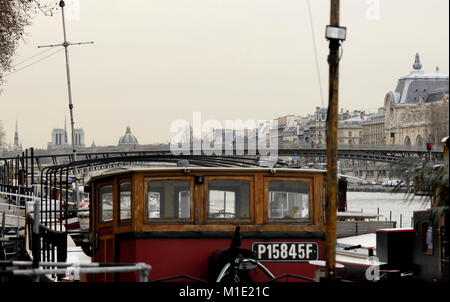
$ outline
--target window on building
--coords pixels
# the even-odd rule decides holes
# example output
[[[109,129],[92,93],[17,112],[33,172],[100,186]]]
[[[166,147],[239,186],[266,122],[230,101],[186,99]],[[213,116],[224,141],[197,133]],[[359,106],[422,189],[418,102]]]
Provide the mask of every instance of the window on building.
[[[250,218],[250,181],[233,179],[219,179],[217,180],[212,180],[208,182],[208,218],[213,219],[246,219]]]
[[[168,180],[153,180],[147,182],[147,190],[146,194],[147,208],[147,219],[187,219],[191,218],[191,204],[190,181],[186,180],[177,180],[172,179]]]
[[[269,219],[305,219],[309,218],[309,184],[308,182],[289,180],[276,180],[272,181],[269,181],[268,188],[269,186],[269,200],[268,215]]]
[[[99,192],[100,218],[100,222],[107,222],[112,220],[113,218],[113,186],[111,185],[107,185],[100,187]]]
[[[119,203],[120,208],[119,215],[119,219],[122,220],[130,219],[131,217],[131,182],[124,182],[120,184],[120,205]]]

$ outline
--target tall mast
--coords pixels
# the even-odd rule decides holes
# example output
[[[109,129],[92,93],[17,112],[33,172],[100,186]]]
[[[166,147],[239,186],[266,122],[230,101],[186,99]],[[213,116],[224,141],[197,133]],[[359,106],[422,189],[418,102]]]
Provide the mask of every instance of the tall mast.
[[[62,44],[39,46],[37,48],[52,47],[63,46],[65,50],[66,73],[67,77],[67,82],[69,103],[70,121],[73,158],[73,162],[77,160],[77,155],[75,142],[74,129],[74,120],[72,95],[71,84],[70,70],[69,59],[69,46],[74,45],[93,44],[94,42],[71,43],[67,41],[67,37],[65,19],[65,11],[64,13],[65,2],[62,0],[58,3],[61,8],[64,40]],[[80,199],[78,187],[78,180],[76,179],[77,169],[74,165],[75,188],[74,200],[78,206]]]
[[[67,144],[68,142],[67,135],[66,118],[65,116],[64,131],[64,144]]]
[[[329,40],[330,53],[328,58],[329,68],[329,101],[327,119],[327,129],[326,133],[327,149],[327,197],[326,228],[326,259],[327,277],[332,280],[336,275],[336,228],[337,194],[338,176],[337,164],[338,152],[337,147],[338,125],[338,98],[339,76],[339,51],[340,43],[344,38],[330,34],[329,37],[327,31],[327,37]],[[340,4],[340,0],[331,0],[330,27],[337,29],[339,28]]]

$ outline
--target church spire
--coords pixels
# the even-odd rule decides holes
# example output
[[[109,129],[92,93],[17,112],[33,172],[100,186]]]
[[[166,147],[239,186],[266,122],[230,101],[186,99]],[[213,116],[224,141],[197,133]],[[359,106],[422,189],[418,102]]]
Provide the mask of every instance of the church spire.
[[[18,127],[18,123],[16,119],[15,133],[14,138],[14,147],[15,149],[19,149],[20,147],[19,140]]]
[[[414,70],[421,70],[422,66],[421,62],[420,61],[420,57],[418,53],[416,53],[414,65],[413,66]]]

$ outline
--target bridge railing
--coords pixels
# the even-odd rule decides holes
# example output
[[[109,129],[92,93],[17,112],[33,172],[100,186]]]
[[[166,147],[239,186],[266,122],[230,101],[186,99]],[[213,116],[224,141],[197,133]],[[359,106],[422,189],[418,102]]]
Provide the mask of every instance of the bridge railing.
[[[170,153],[170,144],[160,144],[158,145],[142,145],[131,147],[121,147],[117,146],[86,148],[78,150],[78,155],[82,158],[92,156],[110,156],[116,154],[156,153]],[[338,144],[338,148],[344,150],[362,150],[383,151],[428,152],[425,145],[421,146],[413,145],[383,144]],[[28,154],[29,158],[34,156],[42,164],[55,164],[55,158],[58,158],[62,161],[68,162],[72,161],[72,154],[71,149],[53,150],[48,150],[44,149],[38,150],[31,148]],[[326,144],[310,143],[295,143],[284,141],[278,141],[278,149],[317,149],[326,148]],[[15,159],[20,156],[20,152],[10,152],[0,152],[0,160],[3,161],[10,159]],[[431,152],[443,152],[443,146],[435,143]],[[233,148],[240,147],[246,147],[241,144],[233,144]],[[3,163],[4,162],[0,162],[0,170]]]
[[[338,144],[338,149],[345,150],[354,150],[361,151],[365,150],[372,151],[392,151],[409,152],[429,152],[424,146],[400,145],[385,145],[363,144]],[[326,144],[300,144],[283,142],[278,145],[278,149],[284,149],[282,148],[291,149],[326,149]],[[433,146],[432,152],[443,152],[443,146]]]

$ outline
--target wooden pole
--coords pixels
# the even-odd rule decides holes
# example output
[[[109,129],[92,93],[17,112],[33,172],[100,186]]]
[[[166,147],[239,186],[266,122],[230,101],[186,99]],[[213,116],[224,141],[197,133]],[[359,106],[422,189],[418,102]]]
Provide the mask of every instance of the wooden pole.
[[[326,223],[326,255],[327,277],[330,279],[334,279],[336,275],[335,269],[336,265],[336,228],[337,194],[337,156],[338,114],[338,98],[339,70],[338,53],[340,44],[339,40],[330,40],[330,54],[328,59],[329,67],[329,101],[327,119],[327,130],[326,134],[327,148],[327,196],[328,200],[327,204]],[[331,0],[330,26],[339,26],[340,0]]]

